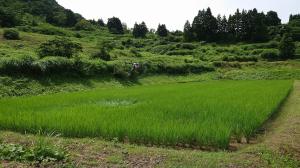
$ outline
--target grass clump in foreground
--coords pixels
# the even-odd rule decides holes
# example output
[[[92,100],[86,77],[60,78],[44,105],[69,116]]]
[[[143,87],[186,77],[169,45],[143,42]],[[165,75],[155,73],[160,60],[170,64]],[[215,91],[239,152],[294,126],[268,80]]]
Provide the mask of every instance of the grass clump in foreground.
[[[288,94],[292,86],[292,81],[210,81],[212,82],[176,84],[170,84],[150,86],[138,86],[126,88],[118,88],[109,90],[105,89],[100,89],[84,92],[55,94],[51,95],[30,97],[8,98],[0,100],[0,128],[24,132],[37,132],[41,130],[48,132],[57,132],[61,133],[65,136],[80,137],[103,137],[109,139],[119,138],[117,139],[137,143],[146,143],[170,145],[176,145],[185,144],[201,146],[209,146],[226,149],[232,137],[239,139],[243,137],[249,138],[278,108],[280,104]]]
[[[10,144],[0,143],[0,160],[13,161],[31,162],[35,162],[39,164],[45,162],[58,162],[66,160],[67,155],[66,154],[63,150],[58,148],[51,144],[42,137],[38,137],[40,138],[35,142],[34,146],[30,148],[31,147],[24,146],[17,144]]]

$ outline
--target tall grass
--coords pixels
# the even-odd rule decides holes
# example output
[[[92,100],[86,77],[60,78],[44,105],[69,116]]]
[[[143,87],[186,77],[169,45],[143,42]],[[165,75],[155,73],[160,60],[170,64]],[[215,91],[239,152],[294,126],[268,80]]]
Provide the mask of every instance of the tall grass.
[[[0,100],[0,128],[24,132],[26,131],[35,133],[41,130],[48,132],[54,132],[61,133],[65,136],[76,137],[103,137],[109,139],[117,138],[135,143],[149,143],[171,145],[186,144],[210,146],[221,148],[227,148],[231,137],[248,137],[252,135],[278,108],[279,104],[284,100],[292,86],[292,81],[211,81],[213,82],[156,85],[154,86],[136,86],[127,88],[103,89],[99,89],[85,92],[69,93],[30,97],[8,98]]]

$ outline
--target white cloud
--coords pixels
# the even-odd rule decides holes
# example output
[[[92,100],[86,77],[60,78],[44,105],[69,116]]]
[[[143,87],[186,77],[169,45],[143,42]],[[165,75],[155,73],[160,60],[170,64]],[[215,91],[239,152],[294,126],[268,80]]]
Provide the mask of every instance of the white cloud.
[[[237,8],[251,9],[255,7],[260,11],[267,11],[272,10],[277,11],[284,22],[286,22],[291,13],[300,13],[300,0],[225,0],[57,0],[59,4],[60,4],[67,8],[71,9],[89,19],[95,19],[102,18],[105,20],[110,17],[114,16],[118,17],[130,27],[132,27],[135,22],[145,21],[148,27],[155,28],[157,27],[158,23],[165,23],[169,29],[174,30],[179,29],[181,30],[186,20],[192,21],[193,17],[197,14],[198,10],[209,7],[211,8],[214,15],[221,14],[229,15],[229,14],[234,12]]]

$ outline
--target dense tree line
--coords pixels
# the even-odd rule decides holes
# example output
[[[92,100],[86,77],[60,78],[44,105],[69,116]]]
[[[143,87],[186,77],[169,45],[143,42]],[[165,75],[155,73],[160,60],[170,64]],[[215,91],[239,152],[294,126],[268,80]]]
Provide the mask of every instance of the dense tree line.
[[[289,33],[293,40],[300,40],[300,14],[290,16],[289,24],[282,26],[281,21],[276,12],[272,11],[265,13],[256,11],[258,9],[246,10],[241,10],[237,9],[235,13],[227,17],[219,15],[216,18],[212,13],[210,7],[205,10],[200,10],[191,23],[187,21],[184,26],[184,33],[179,35],[169,32],[165,24],[159,24],[157,30],[148,30],[145,22],[139,24],[135,24],[132,32],[133,36],[137,38],[139,37],[143,38],[146,37],[147,32],[155,33],[161,37],[167,37],[174,41],[178,41],[180,35],[186,42],[195,41],[220,42],[238,42],[242,41],[251,42],[261,42],[276,38],[279,40],[285,33]],[[72,10],[66,9],[58,4],[55,0],[0,0],[0,27],[13,27],[21,25],[27,25],[34,26],[39,25],[35,22],[35,18],[39,21],[43,20],[56,26],[75,28],[75,30],[84,30],[91,31],[101,27],[107,27],[110,32],[116,34],[122,34],[130,32],[125,25],[119,18],[115,17],[109,18],[106,25],[102,19],[97,20],[86,20],[80,15],[73,12]],[[33,17],[27,19],[28,14]],[[179,37],[174,39],[175,35]]]
[[[295,14],[297,15],[290,15],[289,24],[288,22],[289,30],[293,38],[293,40],[295,40],[300,41],[300,14]]]
[[[105,27],[105,23],[104,23],[103,19],[98,19],[97,21],[93,19],[91,20],[87,20],[93,25],[99,27]]]
[[[79,14],[73,12],[73,11],[66,9],[61,6],[54,0],[0,0],[0,26],[6,27],[10,27],[15,26],[22,24],[24,17],[23,17],[26,13],[31,15],[40,17],[45,19],[45,21],[51,24],[58,26],[68,27],[72,27],[79,21],[84,18]],[[3,17],[7,19],[3,21]]]
[[[20,23],[20,19],[18,18],[16,13],[5,8],[0,7],[0,27],[12,27],[16,26]]]
[[[244,10],[240,11],[239,9],[232,15],[230,15],[228,19],[224,16],[222,18],[219,14],[218,17],[214,17],[212,13],[210,8],[199,11],[197,16],[194,19],[191,25],[188,21],[184,27],[184,37],[186,41],[190,41],[194,40],[199,41],[206,41],[210,42],[215,41],[250,41],[257,42],[264,41],[268,40],[268,26],[276,26],[281,24],[281,21],[278,17],[277,13],[273,11],[269,11],[266,15],[262,12],[258,12],[257,9],[249,10]]]
[[[297,15],[290,15],[289,21],[289,25],[291,26],[295,26],[300,27],[300,14],[295,14]]]

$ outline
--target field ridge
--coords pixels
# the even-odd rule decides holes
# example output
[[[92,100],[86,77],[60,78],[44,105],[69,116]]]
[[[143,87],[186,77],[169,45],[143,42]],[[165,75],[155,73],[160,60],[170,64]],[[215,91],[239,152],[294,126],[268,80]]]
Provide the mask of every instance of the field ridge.
[[[266,125],[266,133],[264,139],[265,143],[275,148],[291,152],[294,154],[298,161],[300,161],[300,102],[300,81],[296,80],[294,83],[294,87],[289,96],[282,106],[281,105],[280,111],[273,120]]]

